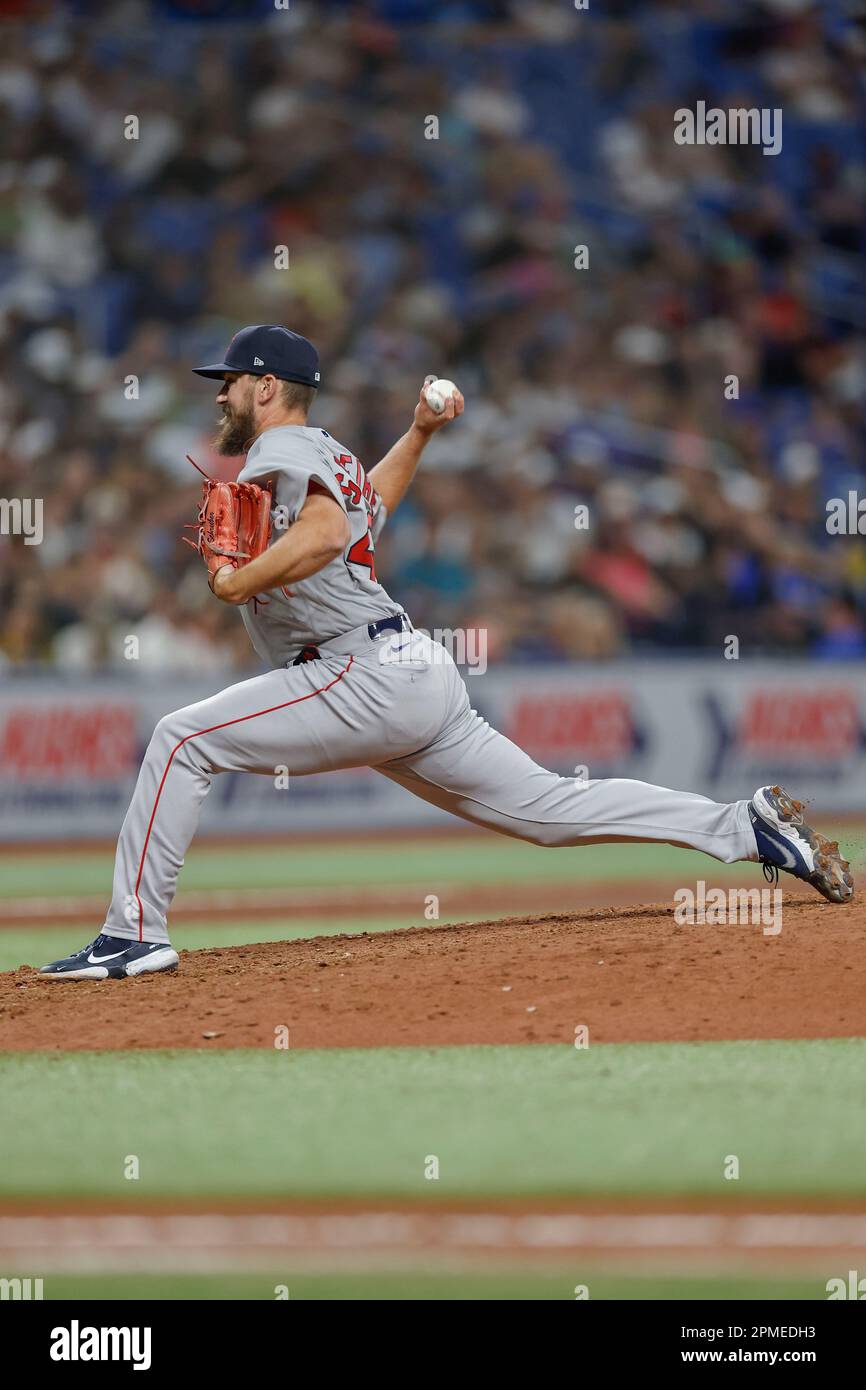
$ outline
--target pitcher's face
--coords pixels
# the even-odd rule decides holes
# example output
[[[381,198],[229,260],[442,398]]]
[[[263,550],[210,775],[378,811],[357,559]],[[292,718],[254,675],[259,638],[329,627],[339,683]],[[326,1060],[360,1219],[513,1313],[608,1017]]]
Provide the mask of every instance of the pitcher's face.
[[[217,405],[222,409],[223,417],[214,440],[214,446],[220,455],[235,456],[245,452],[248,445],[256,433],[255,412],[255,390],[257,378],[251,375],[227,372],[216,399]]]

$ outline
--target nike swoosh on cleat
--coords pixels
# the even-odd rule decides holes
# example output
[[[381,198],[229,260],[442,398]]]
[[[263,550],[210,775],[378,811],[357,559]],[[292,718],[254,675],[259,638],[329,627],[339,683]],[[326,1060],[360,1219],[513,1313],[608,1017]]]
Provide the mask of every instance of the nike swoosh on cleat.
[[[120,952],[105,956],[99,957],[94,956],[92,953],[87,957],[88,963],[99,964],[118,958],[126,953],[126,948]]]
[[[803,867],[803,864],[798,860],[789,844],[783,840],[777,839],[775,835],[765,830],[761,830],[764,837],[783,855],[785,862],[781,867],[786,867],[792,869]]]

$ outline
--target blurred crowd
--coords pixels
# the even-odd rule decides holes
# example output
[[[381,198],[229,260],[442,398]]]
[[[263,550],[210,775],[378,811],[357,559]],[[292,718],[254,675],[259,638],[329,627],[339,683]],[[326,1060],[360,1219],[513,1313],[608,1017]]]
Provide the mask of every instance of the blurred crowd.
[[[219,472],[208,442],[217,420],[214,385],[190,375],[190,365],[219,356],[241,324],[280,321],[317,342],[323,379],[312,417],[372,466],[405,429],[427,372],[455,378],[468,400],[464,419],[435,436],[410,496],[382,534],[376,561],[386,587],[426,628],[486,628],[490,661],[582,661],[643,652],[717,651],[735,634],[742,654],[786,653],[824,659],[866,656],[866,554],[862,537],[827,533],[827,500],[866,486],[864,464],[864,42],[844,8],[795,0],[594,6],[583,12],[544,0],[425,4],[423,0],[256,7],[237,23],[232,5],[91,1],[0,23],[0,498],[43,498],[42,544],[0,535],[0,666],[48,663],[71,673],[125,668],[130,634],[148,667],[220,673],[258,668],[237,614],[210,596],[200,561],[178,538],[198,503],[200,484],[185,455]],[[784,111],[783,150],[772,158],[756,147],[676,145],[673,111],[703,99],[710,106],[767,106]]]

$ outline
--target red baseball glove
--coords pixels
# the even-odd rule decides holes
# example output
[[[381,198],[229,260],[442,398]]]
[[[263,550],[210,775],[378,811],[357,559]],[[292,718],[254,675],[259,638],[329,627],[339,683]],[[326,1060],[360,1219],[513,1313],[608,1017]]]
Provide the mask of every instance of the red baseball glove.
[[[226,565],[239,568],[258,556],[268,547],[270,541],[272,496],[270,490],[253,483],[221,482],[205,476],[202,503],[196,523],[191,523],[192,529],[197,530],[197,540],[184,539],[196,549],[206,563],[209,587],[213,588],[213,580],[217,570]]]

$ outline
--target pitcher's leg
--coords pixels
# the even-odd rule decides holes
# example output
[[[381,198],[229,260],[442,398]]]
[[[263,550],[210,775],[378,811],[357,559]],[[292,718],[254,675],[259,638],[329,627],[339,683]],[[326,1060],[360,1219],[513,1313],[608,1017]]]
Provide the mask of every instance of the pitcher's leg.
[[[336,662],[317,662],[287,670],[278,670],[234,686],[206,700],[171,713],[159,721],[145,755],[130,805],[123,823],[117,847],[112,898],[104,930],[112,936],[151,942],[168,940],[166,918],[185,853],[197,827],[201,807],[215,774],[225,770],[274,774],[278,766],[288,766],[291,772],[306,773],[334,766],[352,735],[337,714],[338,690],[347,666],[346,657]]]
[[[544,846],[565,846],[622,841],[659,841],[701,850],[726,863],[759,857],[748,813],[748,802],[718,803],[699,795],[623,779],[585,781],[562,777],[539,766],[521,749],[493,729],[468,707],[431,746],[412,756],[381,765],[376,769],[426,800],[471,821]]]

